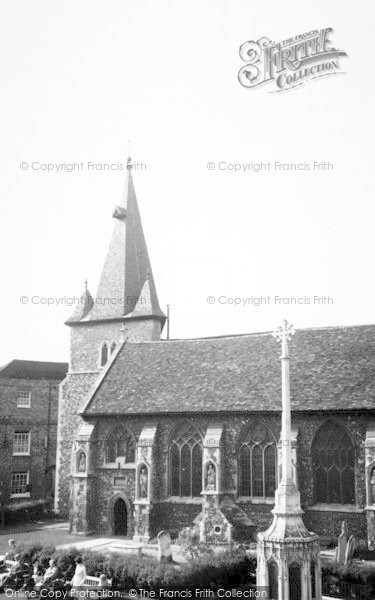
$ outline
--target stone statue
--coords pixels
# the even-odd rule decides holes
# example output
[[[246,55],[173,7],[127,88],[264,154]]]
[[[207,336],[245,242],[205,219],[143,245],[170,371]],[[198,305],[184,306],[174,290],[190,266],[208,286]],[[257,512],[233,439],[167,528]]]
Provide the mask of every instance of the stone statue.
[[[147,498],[148,496],[148,476],[146,467],[142,467],[141,470],[139,478],[139,484],[140,498]]]
[[[215,491],[216,489],[216,471],[215,466],[211,463],[208,464],[206,475],[206,490],[209,491]]]
[[[80,456],[79,457],[78,468],[78,472],[83,473],[87,472],[86,471],[86,456],[84,452],[81,452]]]

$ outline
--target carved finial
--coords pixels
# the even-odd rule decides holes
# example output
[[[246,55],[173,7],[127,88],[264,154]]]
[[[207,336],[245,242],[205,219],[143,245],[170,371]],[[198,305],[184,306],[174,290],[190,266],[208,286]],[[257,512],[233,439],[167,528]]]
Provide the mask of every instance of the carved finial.
[[[86,277],[85,282],[85,289],[87,292],[88,286],[88,280]]]
[[[130,155],[129,155],[127,159],[127,169],[130,170],[132,169],[132,159]]]
[[[282,326],[280,326],[274,331],[273,335],[277,341],[281,342],[288,341],[289,341],[294,334],[295,333],[293,325],[291,324],[285,319],[283,322]]]

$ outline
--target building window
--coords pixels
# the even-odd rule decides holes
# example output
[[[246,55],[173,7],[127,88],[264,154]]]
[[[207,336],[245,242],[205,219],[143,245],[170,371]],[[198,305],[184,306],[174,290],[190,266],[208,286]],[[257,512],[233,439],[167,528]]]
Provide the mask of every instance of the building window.
[[[169,446],[169,467],[170,495],[184,497],[200,497],[202,490],[202,437],[198,430],[192,425],[187,423],[173,434]]]
[[[110,350],[111,356],[115,350],[116,346],[116,342],[114,340],[111,345]]]
[[[30,455],[30,432],[22,431],[14,431],[13,446],[13,455]]]
[[[29,484],[29,471],[24,471],[22,472],[16,472],[12,473],[11,478],[11,496],[13,497],[17,496],[22,497],[30,497]]]
[[[254,498],[270,498],[274,496],[276,485],[276,441],[266,426],[261,423],[256,423],[245,431],[245,434],[241,437],[238,458],[239,467],[238,471],[239,477],[239,495]]]
[[[355,457],[354,448],[350,438],[344,427],[332,422],[327,422],[318,431],[314,439],[312,446],[312,460],[314,480],[314,499],[316,503],[350,504],[355,502],[354,481],[354,465]]]
[[[107,343],[104,342],[101,347],[100,362],[100,366],[102,367],[107,363],[108,359],[108,348]]]
[[[136,446],[134,436],[127,430],[121,427],[116,429],[108,436],[106,443],[106,463],[116,463],[121,458],[125,459],[125,463],[135,463],[135,450]]]
[[[31,404],[31,392],[29,391],[19,391],[17,394],[17,407],[20,408],[30,408]]]

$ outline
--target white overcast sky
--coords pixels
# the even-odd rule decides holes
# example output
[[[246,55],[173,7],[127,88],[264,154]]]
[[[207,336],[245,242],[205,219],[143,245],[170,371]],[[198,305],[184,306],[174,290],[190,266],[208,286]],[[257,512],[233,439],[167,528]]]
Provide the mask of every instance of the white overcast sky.
[[[273,329],[285,315],[298,327],[375,323],[374,263],[374,111],[373,40],[374,6],[371,1],[244,1],[98,0],[53,2],[29,0],[3,0],[1,7],[1,211],[1,365],[14,358],[45,360],[68,360],[69,330],[63,323],[73,308],[32,304],[32,296],[60,298],[81,294],[86,276],[94,295],[113,226],[111,211],[123,192],[125,171],[44,172],[20,169],[20,162],[125,162],[131,138],[133,158],[146,164],[146,170],[134,172],[134,180],[161,306],[171,305],[171,337],[197,337]],[[314,81],[292,92],[270,94],[271,85],[252,90],[241,87],[236,76],[242,64],[237,50],[243,42],[267,36],[277,42],[322,27],[333,27],[332,42],[349,54],[340,64],[345,74]],[[207,169],[207,162],[243,163],[276,160],[281,162],[330,161],[335,170],[327,172],[237,173]],[[333,297],[334,305],[274,306],[254,307],[207,303],[207,296],[245,297],[267,295],[291,297],[322,295]],[[19,303],[23,294],[30,298],[28,305]]]

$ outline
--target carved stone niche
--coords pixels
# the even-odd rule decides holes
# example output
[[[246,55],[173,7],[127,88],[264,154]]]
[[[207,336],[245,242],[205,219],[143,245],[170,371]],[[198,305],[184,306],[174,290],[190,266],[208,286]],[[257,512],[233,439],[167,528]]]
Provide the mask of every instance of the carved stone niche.
[[[203,444],[203,486],[202,484],[203,494],[220,494],[221,468],[221,451],[222,425],[209,424],[207,428]]]
[[[85,477],[89,475],[91,467],[91,456],[93,439],[93,435],[95,424],[83,422],[76,433],[72,459],[72,474],[76,477]]]

